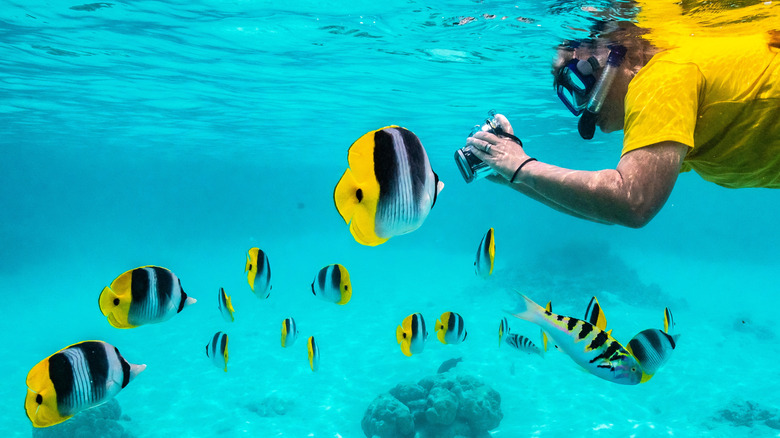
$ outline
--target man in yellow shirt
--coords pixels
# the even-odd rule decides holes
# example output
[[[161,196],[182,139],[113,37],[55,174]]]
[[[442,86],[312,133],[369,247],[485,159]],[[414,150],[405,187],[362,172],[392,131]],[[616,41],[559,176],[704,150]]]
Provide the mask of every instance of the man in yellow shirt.
[[[780,188],[780,31],[771,31],[759,35],[694,39],[687,45],[663,51],[625,41],[612,42],[596,41],[562,50],[554,67],[555,83],[559,97],[571,112],[580,117],[579,130],[583,138],[591,138],[597,125],[604,133],[624,129],[623,154],[616,168],[597,171],[571,170],[540,162],[528,156],[518,142],[507,136],[482,131],[467,139],[476,156],[496,172],[489,179],[509,186],[560,211],[589,220],[638,228],[647,224],[660,210],[668,198],[680,172],[692,169],[706,180],[731,188],[750,187]],[[496,115],[496,123],[506,134],[514,134],[506,117]]]

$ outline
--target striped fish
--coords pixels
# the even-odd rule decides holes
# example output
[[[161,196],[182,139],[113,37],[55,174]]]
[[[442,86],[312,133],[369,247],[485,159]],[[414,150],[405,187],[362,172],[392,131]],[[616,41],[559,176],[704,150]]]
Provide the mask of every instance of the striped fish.
[[[286,348],[292,346],[295,342],[299,333],[297,325],[292,317],[283,320],[281,330],[281,347]]]
[[[206,355],[211,359],[213,364],[218,368],[224,369],[227,373],[228,353],[228,337],[224,332],[219,331],[213,335],[211,340],[206,346]]]
[[[494,266],[495,250],[494,229],[490,228],[482,238],[478,247],[474,264],[475,268],[475,273],[482,278],[487,278],[492,274]]]
[[[505,336],[505,343],[506,343],[515,349],[519,351],[531,354],[536,354],[540,356],[544,357],[544,352],[538,347],[529,339],[521,335],[510,333]]]
[[[651,379],[660,368],[668,361],[671,356],[672,352],[675,348],[680,335],[670,335],[663,331],[658,329],[647,329],[639,333],[631,339],[627,345],[627,349],[637,360],[641,366],[642,374],[641,382],[643,383]]]
[[[26,379],[27,391],[25,402],[25,411],[33,426],[38,428],[51,426],[65,421],[81,411],[104,403],[113,397],[141,372],[145,369],[146,365],[131,364],[122,357],[117,348],[103,341],[84,341],[64,348],[36,364],[29,372]]]
[[[467,334],[462,316],[457,313],[451,312],[444,312],[439,320],[436,321],[436,327],[437,337],[443,344],[457,344],[465,341]]]
[[[402,325],[398,326],[396,331],[397,341],[400,345],[402,351],[404,355],[409,356],[420,353],[423,351],[428,334],[422,314],[415,313],[408,316],[403,320]]]
[[[331,264],[321,269],[315,277],[311,285],[312,293],[316,296],[323,299],[340,305],[344,305],[350,301],[352,291],[349,273],[343,265],[337,264]]]
[[[105,287],[99,296],[99,304],[102,314],[107,317],[110,324],[117,328],[132,328],[147,324],[163,322],[171,318],[178,313],[185,307],[196,302],[194,298],[188,297],[182,288],[179,278],[168,269],[156,266],[143,266],[125,272],[115,279],[110,286]]]
[[[320,358],[319,347],[315,340],[313,336],[309,337],[307,342],[308,354],[308,358],[311,370],[315,373],[319,368],[319,362]]]
[[[669,333],[673,333],[674,331],[675,325],[672,314],[669,308],[668,307],[664,309],[664,332]]]
[[[510,331],[508,320],[505,316],[501,321],[498,334],[499,334],[499,348],[500,348],[502,340],[505,336],[509,335]]]
[[[218,308],[223,318],[228,322],[234,322],[234,309],[232,305],[231,297],[227,296],[224,288],[220,288],[218,295]]]
[[[271,277],[271,273],[269,260],[267,256],[261,249],[254,247],[249,250],[246,257],[247,259],[245,267],[245,271],[247,274],[247,279],[250,287],[257,297],[261,299],[267,299],[270,295],[272,287],[270,283]]]
[[[637,361],[622,345],[603,330],[587,322],[578,319],[555,314],[546,310],[522,294],[519,294],[521,298],[517,311],[513,313],[515,317],[529,321],[538,325],[556,342],[557,346],[587,371],[601,378],[615,383],[631,385],[641,383],[642,371]]]
[[[348,154],[349,168],[345,171],[334,190],[334,202],[339,213],[345,222],[350,225],[350,232],[358,243],[369,246],[374,246],[384,243],[391,237],[411,232],[420,227],[430,212],[443,185],[431,167],[427,154],[418,137],[407,129],[397,126],[389,126],[366,133],[351,145]]]

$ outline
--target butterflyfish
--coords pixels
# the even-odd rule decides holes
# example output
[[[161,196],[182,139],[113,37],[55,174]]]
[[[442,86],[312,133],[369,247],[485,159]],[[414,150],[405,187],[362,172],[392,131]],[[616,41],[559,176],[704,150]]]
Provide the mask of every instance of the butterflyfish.
[[[499,348],[500,348],[502,341],[502,339],[510,333],[509,323],[507,318],[503,317],[500,323],[498,335],[499,339]]]
[[[436,322],[436,326],[435,327],[439,341],[445,344],[458,344],[466,340],[467,333],[462,316],[454,312],[444,312]]]
[[[250,287],[257,297],[261,299],[267,299],[270,295],[272,287],[270,283],[271,275],[269,260],[265,252],[260,249],[255,247],[250,249],[247,254],[247,259],[245,269]]]
[[[642,374],[641,382],[643,383],[651,379],[660,368],[667,362],[675,348],[680,335],[671,335],[659,329],[648,329],[642,331],[632,338],[627,345],[627,350],[634,356],[641,366]]]
[[[505,338],[505,343],[506,343],[515,349],[519,351],[531,354],[536,354],[544,357],[544,352],[538,347],[528,338],[514,333],[508,333]]]
[[[411,232],[420,227],[430,212],[443,185],[431,167],[427,154],[418,137],[407,129],[397,126],[387,126],[365,134],[352,144],[348,153],[348,167],[334,189],[334,203],[343,220],[350,225],[350,232],[358,243],[369,246],[374,246],[384,243],[391,237]]]
[[[669,333],[673,333],[675,325],[672,314],[669,308],[668,307],[664,309],[664,332]]]
[[[297,326],[294,319],[290,317],[283,320],[281,330],[281,347],[286,348],[292,346],[295,342],[299,333]]]
[[[206,356],[211,359],[212,363],[218,368],[223,369],[227,373],[228,353],[228,335],[220,331],[216,332],[210,341],[206,346]]]
[[[145,369],[146,365],[131,364],[124,359],[117,348],[103,341],[83,341],[60,350],[36,364],[29,372],[26,379],[27,391],[25,402],[25,412],[35,428],[47,427],[64,422],[81,411],[97,406],[108,401]]]
[[[400,345],[403,354],[407,356],[411,356],[422,352],[428,335],[422,314],[415,313],[408,316],[403,320],[402,325],[398,326],[396,332],[397,341]]]
[[[343,306],[351,300],[352,288],[348,271],[343,265],[337,264],[331,264],[321,269],[315,277],[311,285],[312,294],[323,299]]]
[[[308,358],[311,370],[315,373],[319,368],[319,363],[320,357],[319,348],[313,336],[309,337],[307,342],[308,350]]]
[[[494,229],[490,228],[482,238],[478,247],[474,264],[476,274],[482,278],[486,278],[493,274],[495,252]]]
[[[220,288],[218,295],[218,308],[222,316],[225,321],[230,322],[234,322],[234,309],[232,305],[231,297],[227,296],[224,288]]]
[[[553,313],[544,309],[524,295],[517,293],[521,296],[517,310],[512,314],[518,318],[523,319],[538,325],[555,341],[559,349],[563,351],[588,372],[596,376],[614,383],[632,385],[640,383],[642,376],[642,371],[638,362],[621,344],[605,331],[586,321]]]
[[[110,286],[105,287],[99,297],[99,306],[102,313],[108,320],[111,325],[117,328],[132,328],[147,324],[163,322],[171,318],[187,306],[197,302],[194,298],[188,296],[183,290],[179,278],[168,269],[156,266],[143,266],[125,272],[115,279]]]

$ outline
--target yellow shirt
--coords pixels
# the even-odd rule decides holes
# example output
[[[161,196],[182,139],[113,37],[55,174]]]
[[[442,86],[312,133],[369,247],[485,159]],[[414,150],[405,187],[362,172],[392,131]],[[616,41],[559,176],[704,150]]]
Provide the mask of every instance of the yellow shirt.
[[[683,163],[683,171],[694,170],[706,180],[731,188],[754,187],[780,188],[780,50],[769,46],[767,34],[753,36],[694,38],[682,46],[656,54],[630,82],[625,102],[624,144],[622,153],[664,141],[675,141],[691,147]]]

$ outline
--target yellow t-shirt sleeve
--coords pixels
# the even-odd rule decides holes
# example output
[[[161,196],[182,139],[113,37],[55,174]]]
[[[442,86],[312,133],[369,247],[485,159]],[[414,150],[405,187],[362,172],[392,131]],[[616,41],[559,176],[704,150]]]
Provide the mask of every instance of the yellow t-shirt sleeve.
[[[694,148],[694,135],[701,91],[704,81],[701,73],[695,64],[659,60],[646,65],[630,82],[625,101],[624,137],[622,154],[643,147],[666,141],[678,142]]]

